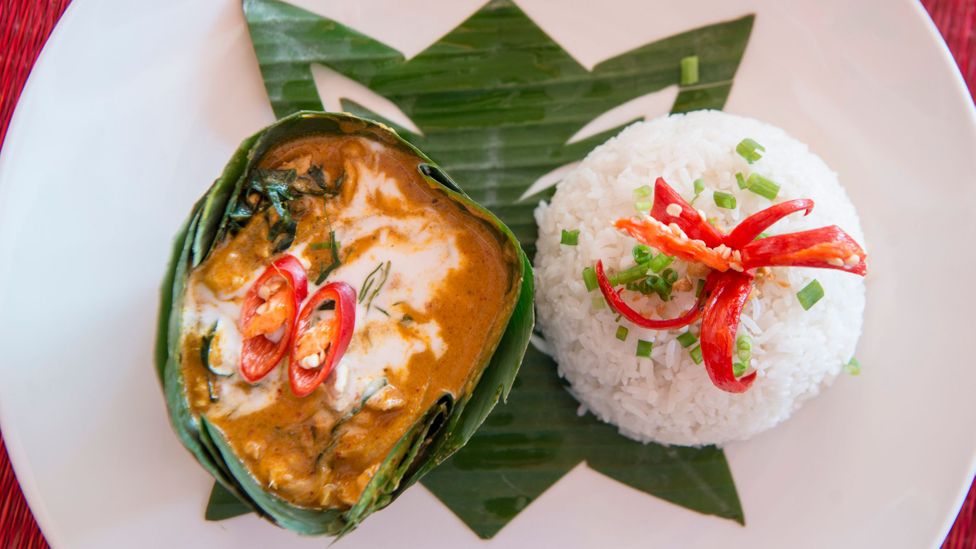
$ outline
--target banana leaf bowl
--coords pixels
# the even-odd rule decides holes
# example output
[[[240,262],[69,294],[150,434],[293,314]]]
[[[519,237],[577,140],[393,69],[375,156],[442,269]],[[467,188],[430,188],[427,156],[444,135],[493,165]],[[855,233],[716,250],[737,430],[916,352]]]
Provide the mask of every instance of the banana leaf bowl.
[[[533,278],[530,264],[514,235],[497,217],[471,200],[435,163],[385,125],[346,114],[304,111],[288,116],[244,140],[219,177],[194,206],[177,235],[163,283],[155,355],[155,366],[164,395],[172,427],[185,447],[223,489],[259,515],[280,526],[302,534],[340,536],[352,530],[370,514],[388,505],[421,477],[466,444],[498,401],[507,397],[522,360],[533,326]],[[428,185],[465,210],[487,221],[518,254],[510,315],[491,352],[481,353],[486,359],[472,367],[471,381],[457,394],[443,393],[398,439],[353,505],[341,508],[314,508],[296,505],[269,490],[250,472],[220,429],[204,414],[195,413],[190,406],[181,362],[184,307],[190,273],[205,260],[232,227],[234,210],[248,189],[249,177],[264,156],[276,143],[311,135],[358,136],[377,141],[416,159],[416,167]]]

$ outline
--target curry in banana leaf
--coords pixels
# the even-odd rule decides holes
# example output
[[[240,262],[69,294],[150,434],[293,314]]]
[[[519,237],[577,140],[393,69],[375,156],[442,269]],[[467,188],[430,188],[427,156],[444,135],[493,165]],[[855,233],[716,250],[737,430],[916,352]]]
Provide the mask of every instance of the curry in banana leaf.
[[[532,328],[532,273],[512,233],[492,214],[475,204],[431,161],[384,126],[347,115],[302,112],[282,120],[245,141],[222,175],[195,207],[177,245],[164,287],[157,361],[173,425],[186,446],[229,492],[273,522],[303,533],[344,534],[374,510],[383,507],[426,472],[462,446],[512,384]]]

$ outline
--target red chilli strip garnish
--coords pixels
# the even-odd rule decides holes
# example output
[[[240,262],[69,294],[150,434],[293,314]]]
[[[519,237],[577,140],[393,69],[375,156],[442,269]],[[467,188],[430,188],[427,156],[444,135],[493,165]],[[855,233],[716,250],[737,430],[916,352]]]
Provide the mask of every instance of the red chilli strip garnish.
[[[741,248],[741,254],[744,268],[749,269],[766,266],[797,266],[836,269],[863,276],[867,273],[866,254],[857,242],[839,227],[829,226],[801,232],[772,236],[757,240]]]
[[[676,257],[684,261],[702,263],[713,269],[724,271],[730,269],[729,260],[724,257],[715,249],[708,246],[700,240],[691,240],[674,232],[668,227],[654,218],[643,217],[639,218],[626,218],[617,220],[614,225],[617,229],[625,232],[640,242],[654,248],[667,255]]]
[[[653,207],[650,212],[651,216],[668,226],[674,222],[691,240],[701,240],[709,247],[716,247],[723,243],[724,236],[721,231],[707,222],[696,209],[679,195],[662,177],[658,177],[655,183]],[[682,209],[678,216],[673,216],[667,212],[667,207],[674,204]]]
[[[319,289],[309,300],[302,309],[295,323],[295,332],[289,356],[289,379],[292,391],[298,397],[308,396],[327,378],[346,351],[351,340],[355,326],[356,292],[350,285],[344,282],[332,282]],[[303,336],[316,328],[312,326],[312,316],[320,306],[330,301],[335,302],[334,313],[328,323],[327,342],[320,346],[319,352],[324,353],[324,357],[316,368],[306,368],[300,364],[298,353]]]
[[[804,215],[808,215],[814,207],[814,202],[809,199],[797,199],[776,204],[747,217],[741,222],[728,234],[724,238],[724,244],[730,248],[735,249],[741,248],[754,240],[766,229],[787,215],[800,211],[804,211]]]
[[[298,259],[291,255],[284,255],[272,263],[261,275],[248,291],[242,304],[239,325],[240,333],[245,333],[248,326],[258,315],[257,308],[266,301],[259,296],[260,288],[273,277],[280,276],[284,279],[286,287],[280,290],[287,293],[285,301],[286,315],[283,323],[284,331],[282,336],[276,343],[263,334],[243,339],[239,369],[242,378],[249,383],[256,383],[269,373],[280,361],[288,350],[293,332],[295,317],[302,301],[307,296],[307,276],[304,268]]]
[[[713,290],[705,305],[700,336],[700,347],[708,375],[714,385],[721,390],[733,393],[741,393],[749,389],[756,377],[755,371],[738,379],[734,376],[733,363],[733,356],[735,349],[735,335],[737,331],[741,312],[752,290],[753,277],[751,274],[728,271],[724,273],[713,272],[708,278],[713,285]]]
[[[595,271],[601,292],[611,307],[625,318],[639,326],[654,329],[672,329],[689,325],[698,319],[702,312],[705,297],[710,289],[707,283],[705,288],[701,293],[693,307],[678,317],[671,319],[651,319],[643,316],[627,304],[613,287],[606,274],[601,261],[596,262]]]

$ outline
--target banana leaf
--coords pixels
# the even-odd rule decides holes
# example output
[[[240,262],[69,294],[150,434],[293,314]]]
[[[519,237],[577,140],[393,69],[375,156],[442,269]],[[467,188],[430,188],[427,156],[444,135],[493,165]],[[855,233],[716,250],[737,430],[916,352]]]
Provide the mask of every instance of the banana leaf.
[[[386,126],[344,114],[298,111],[245,140],[216,181],[192,209],[187,221],[178,233],[162,287],[155,359],[172,426],[183,444],[217,482],[207,514],[210,519],[228,518],[246,508],[281,526],[303,534],[343,535],[356,527],[366,516],[390,503],[421,476],[463,446],[503,395],[508,395],[525,352],[534,323],[532,267],[513,234],[499,219],[470,199],[433,161]],[[446,197],[491,223],[520,256],[513,289],[514,306],[506,328],[486,362],[476,366],[473,388],[456,399],[445,393],[395,444],[359,498],[350,509],[314,509],[295,506],[269,491],[251,475],[220,429],[204,416],[194,415],[190,408],[181,369],[181,319],[187,280],[190,272],[204,260],[229,228],[231,210],[245,190],[249,175],[267,150],[279,142],[310,134],[362,135],[399,149],[417,159],[417,168],[429,185],[442,191]]]
[[[580,139],[573,138],[591,121],[636,98],[672,87],[678,91],[670,112],[723,108],[751,33],[754,18],[751,14],[674,34],[604,60],[588,70],[554,41],[511,0],[492,0],[419,54],[409,59],[394,48],[341,23],[278,0],[242,0],[256,56],[272,108],[279,118],[301,109],[321,109],[327,96],[346,111],[396,126],[404,138],[422,149],[462,182],[464,190],[512,228],[531,258],[537,233],[532,210],[553,191],[532,185],[544,175],[585,156],[593,147],[618,133],[627,123]],[[696,511],[744,523],[744,515],[724,453],[715,447],[679,448],[633,442],[590,415],[577,416],[578,403],[564,390],[551,357],[530,348],[516,380],[516,389],[504,405],[497,406],[467,445],[423,479],[422,483],[481,537],[491,537],[566,473],[583,461],[591,468],[636,489]],[[395,105],[419,132],[406,131],[364,106],[368,97],[336,97],[336,90],[317,87],[315,67],[325,67]],[[694,55],[699,58],[699,82],[679,87],[681,58]]]
[[[622,125],[575,142],[569,138],[594,117],[638,96],[677,84],[679,59],[692,54],[700,57],[700,83],[680,88],[671,112],[723,107],[752,28],[752,15],[688,31],[635,49],[605,61],[587,72],[509,0],[492,1],[419,55],[409,60],[392,48],[339,23],[276,0],[244,0],[244,9],[271,103],[279,117],[301,108],[322,108],[311,65],[320,64],[358,82],[397,105],[422,133],[402,132],[406,139],[428,151],[454,174],[463,174],[464,188],[511,226],[531,254],[536,234],[531,212],[545,193],[525,199],[522,195],[534,180],[551,170],[583,156],[594,146],[616,133]],[[530,350],[518,379],[522,385],[511,401],[496,410],[468,446],[425,478],[423,483],[482,537],[489,537],[581,460],[612,478],[691,509],[744,522],[744,517],[723,452],[715,448],[691,449],[641,445],[619,436],[590,416],[576,417],[574,404],[557,379],[551,358]],[[339,98],[344,111],[383,120],[350,97]]]

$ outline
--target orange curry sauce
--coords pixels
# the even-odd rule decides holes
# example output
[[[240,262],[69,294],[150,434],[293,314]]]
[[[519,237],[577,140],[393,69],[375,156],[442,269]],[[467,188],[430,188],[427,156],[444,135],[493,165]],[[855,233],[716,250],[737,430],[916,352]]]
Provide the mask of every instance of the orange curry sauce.
[[[401,402],[396,407],[361,405],[336,411],[330,390],[336,371],[307,398],[295,398],[288,384],[287,357],[255,387],[235,375],[220,377],[208,372],[199,356],[204,326],[187,327],[182,346],[182,363],[188,399],[193,413],[205,416],[220,429],[257,482],[293,504],[315,508],[347,508],[355,502],[388,452],[406,431],[444,393],[456,395],[469,391],[507,324],[519,286],[518,253],[491,223],[433,187],[417,172],[418,158],[364,137],[311,136],[280,144],[268,152],[258,165],[264,169],[294,169],[300,176],[313,166],[321,167],[330,182],[345,173],[341,189],[336,197],[304,196],[290,203],[290,211],[298,223],[295,241],[286,252],[300,258],[307,268],[310,286],[333,258],[329,247],[309,245],[329,241],[330,231],[370,221],[346,214],[366,173],[383,175],[386,185],[395,185],[402,196],[395,200],[379,192],[366,197],[369,206],[394,219],[422,214],[427,222],[424,231],[453,238],[459,261],[457,268],[448,269],[423,307],[395,304],[379,314],[372,308],[365,319],[357,317],[352,346],[369,351],[370,332],[395,330],[411,338],[411,326],[435,320],[444,346],[438,354],[428,348],[410,355],[404,367],[385,369],[385,378]],[[253,216],[241,231],[217,244],[210,256],[190,275],[188,293],[204,287],[227,303],[239,306],[246,289],[273,258],[267,230],[275,215],[271,209]],[[382,240],[378,234],[362,234],[352,241],[342,241],[339,254],[343,264],[353,263],[376,246],[407,245],[415,235],[387,226]],[[245,398],[265,398],[271,402],[254,410],[229,408],[227,402],[211,402],[208,381],[222,394],[232,388]],[[404,266],[392,262],[386,291],[421,282],[397,272]],[[363,279],[343,280],[362,292]],[[327,281],[342,280],[342,269],[330,275]]]

